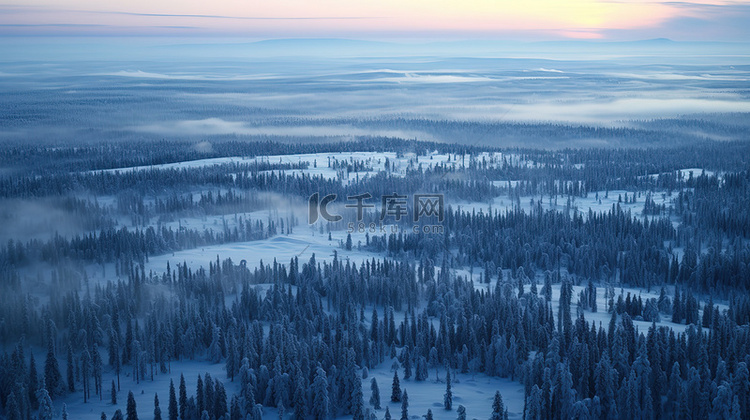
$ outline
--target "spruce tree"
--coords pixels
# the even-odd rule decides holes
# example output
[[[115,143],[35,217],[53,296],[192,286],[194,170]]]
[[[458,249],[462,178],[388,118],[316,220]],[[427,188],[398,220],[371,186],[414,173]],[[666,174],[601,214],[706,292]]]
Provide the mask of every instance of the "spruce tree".
[[[452,405],[453,399],[451,385],[451,377],[450,370],[446,367],[446,390],[444,396],[444,410],[452,410]]]
[[[408,407],[409,403],[407,391],[408,390],[404,389],[401,398],[401,420],[408,420]]]
[[[198,375],[196,387],[196,407],[199,413],[201,413],[205,410],[204,399],[205,397],[202,376]]]
[[[327,381],[326,372],[321,368],[317,368],[316,375],[312,385],[313,403],[312,410],[312,414],[315,419],[324,419],[329,417],[329,412],[328,379]]]
[[[400,382],[398,376],[398,372],[396,371],[395,370],[394,374],[392,386],[392,390],[391,401],[394,402],[400,402],[402,393],[401,394]]]
[[[168,405],[168,416],[169,420],[178,420],[178,406],[175,391],[174,384],[172,380],[170,380],[169,398]]]
[[[47,356],[45,364],[44,377],[46,388],[51,396],[57,396],[62,395],[64,388],[62,382],[62,375],[61,375],[57,359],[54,353],[54,347],[53,340],[55,339],[51,336],[47,339],[49,340]]]
[[[16,400],[15,393],[11,392],[8,397],[6,403],[5,412],[7,420],[22,420],[20,408]]]
[[[457,410],[457,420],[466,420],[466,409],[463,405],[459,405],[458,409]]]
[[[185,418],[185,412],[187,405],[187,396],[186,383],[183,373],[180,377],[179,396],[179,419],[184,420]]]
[[[495,394],[493,399],[491,420],[503,420],[504,415],[505,411],[503,400],[499,390]]]
[[[91,372],[91,358],[88,349],[84,348],[81,357],[81,375],[83,390],[83,395],[84,403],[86,403],[90,396],[90,381],[89,377]]]
[[[38,401],[36,395],[39,388],[38,376],[35,359],[32,351],[30,355],[29,372],[27,384],[27,388],[29,396],[29,401],[32,409],[36,409],[38,405]]]
[[[214,417],[219,418],[225,416],[229,409],[227,403],[227,397],[225,389],[223,385],[220,381],[216,380],[215,383],[214,399],[213,406]]]
[[[72,393],[75,392],[75,373],[73,355],[72,347],[71,343],[68,343],[67,352],[67,386],[68,392]]]
[[[543,414],[542,407],[542,403],[541,390],[536,383],[532,388],[526,404],[525,413],[525,420],[537,420],[541,419]]]
[[[126,414],[126,420],[138,420],[136,404],[132,391],[129,391],[127,399]]]
[[[209,414],[213,413],[215,401],[214,383],[212,378],[207,372],[204,377],[203,387],[204,391],[204,397],[203,402],[204,406],[204,410],[209,412]]]
[[[357,379],[355,382],[353,391],[352,400],[352,410],[353,420],[364,420],[363,394],[362,389],[361,382]]]
[[[99,396],[100,402],[103,398],[103,386],[102,379],[103,369],[101,356],[98,350],[98,348],[94,347],[93,352],[93,362],[92,371],[95,381],[95,394]]]
[[[241,420],[242,416],[242,414],[240,408],[239,400],[236,395],[232,397],[230,404],[230,413],[229,420]]]
[[[307,417],[308,412],[307,401],[307,391],[308,391],[306,383],[307,382],[303,375],[298,375],[297,380],[294,396],[294,411],[296,418],[303,418]]]
[[[162,420],[161,414],[161,410],[159,405],[159,401],[158,394],[155,393],[154,402],[154,420]],[[173,384],[170,384],[171,392],[174,392],[174,389]]]
[[[370,405],[372,405],[374,409],[381,409],[381,404],[379,388],[377,381],[374,376],[371,380],[371,390]]]
[[[51,398],[47,390],[45,388],[43,383],[42,386],[37,393],[37,398],[39,402],[39,407],[37,417],[38,420],[51,420],[53,417],[53,407]]]

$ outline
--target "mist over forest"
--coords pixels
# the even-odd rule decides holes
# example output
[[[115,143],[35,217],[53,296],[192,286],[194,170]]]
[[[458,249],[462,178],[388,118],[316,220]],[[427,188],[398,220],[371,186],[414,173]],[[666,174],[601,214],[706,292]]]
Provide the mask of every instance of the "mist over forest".
[[[192,142],[226,140],[330,141],[379,136],[495,147],[664,147],[710,141],[732,141],[746,139],[750,109],[747,86],[750,63],[740,54],[745,44],[717,43],[690,44],[661,40],[626,43],[559,42],[518,44],[498,43],[452,43],[406,44],[337,40],[296,40],[196,43],[145,38],[128,43],[117,38],[110,41],[77,40],[69,43],[44,38],[3,43],[2,66],[0,70],[2,141],[54,144],[63,141],[88,142],[174,139]],[[690,47],[695,51],[690,56],[681,52]]]
[[[749,419],[750,415],[750,62],[745,42],[678,42],[662,39],[629,42],[369,41],[338,39],[272,39],[39,37],[0,38],[0,419],[167,419],[171,420],[374,419]]]

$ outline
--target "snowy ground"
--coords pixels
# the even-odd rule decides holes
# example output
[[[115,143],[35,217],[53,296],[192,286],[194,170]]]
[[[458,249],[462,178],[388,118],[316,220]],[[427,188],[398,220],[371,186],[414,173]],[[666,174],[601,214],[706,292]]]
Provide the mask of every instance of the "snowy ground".
[[[222,382],[230,400],[232,395],[239,392],[239,381],[231,382],[226,376],[223,363],[215,364],[199,360],[172,362],[171,373],[155,375],[152,382],[149,377],[137,384],[128,373],[122,371],[120,379],[121,390],[117,393],[118,405],[112,405],[110,396],[111,382],[117,378],[108,370],[103,376],[103,395],[102,399],[92,393],[90,401],[84,404],[81,390],[54,401],[55,410],[60,414],[63,402],[72,420],[98,420],[104,411],[110,419],[118,408],[125,414],[128,392],[134,392],[139,419],[151,419],[154,408],[154,393],[158,394],[163,418],[167,418],[170,380],[174,381],[176,393],[179,397],[180,374],[185,376],[188,397],[195,394],[197,377],[208,373],[214,379]],[[485,419],[490,417],[494,392],[500,390],[511,419],[522,419],[523,403],[523,385],[509,379],[493,378],[480,374],[475,375],[452,373],[453,410],[447,412],[443,407],[443,395],[445,391],[445,371],[441,367],[439,383],[435,378],[435,370],[430,368],[428,380],[421,382],[400,378],[402,392],[405,388],[409,396],[409,418],[421,418],[431,408],[435,419],[455,420],[457,406],[462,405],[466,407],[468,419]],[[394,360],[387,360],[370,372],[368,378],[362,380],[364,409],[371,409],[379,419],[383,418],[387,405],[393,418],[400,418],[401,404],[389,402],[393,373],[390,368]],[[369,404],[370,392],[370,381],[374,376],[377,380],[381,396],[381,410],[374,410]],[[279,419],[278,409],[265,407],[263,419]],[[285,418],[291,418],[288,410]],[[350,416],[339,416],[342,420]]]
[[[687,168],[683,169],[679,169],[678,171],[682,180],[686,181],[690,178],[691,174],[694,179],[702,175],[709,177],[718,175],[721,176],[721,174],[718,174],[714,171],[706,170],[702,168]],[[654,178],[658,178],[660,174],[650,174],[649,177]]]
[[[214,380],[220,380],[226,389],[229,401],[234,393],[239,392],[239,381],[231,382],[226,376],[223,363],[215,364],[199,360],[191,361],[171,362],[171,373],[155,375],[153,381],[148,378],[137,383],[133,379],[128,370],[121,372],[120,381],[121,388],[117,395],[117,405],[111,405],[111,382],[117,378],[112,372],[106,372],[103,376],[103,396],[102,401],[92,393],[90,402],[83,403],[82,392],[77,392],[54,400],[55,410],[61,410],[62,404],[65,403],[71,420],[84,419],[99,420],[102,412],[106,413],[110,419],[118,408],[125,414],[128,392],[132,391],[135,398],[139,419],[153,419],[154,403],[154,394],[158,393],[162,418],[168,418],[169,391],[170,378],[174,382],[176,394],[179,398],[180,375],[184,374],[188,396],[195,394],[198,375],[204,376],[207,372]],[[105,362],[107,356],[103,354]]]
[[[515,154],[483,152],[472,156],[466,155],[444,154],[436,152],[418,156],[414,153],[409,153],[399,156],[393,152],[337,152],[335,153],[322,153],[279,155],[273,155],[257,157],[240,156],[204,159],[163,164],[118,168],[92,172],[122,173],[146,170],[163,170],[197,168],[234,164],[268,163],[273,164],[308,164],[308,169],[280,170],[274,170],[275,173],[283,173],[287,175],[297,175],[321,176],[327,179],[335,179],[341,176],[335,168],[335,164],[352,163],[357,162],[373,169],[359,172],[360,178],[382,172],[387,171],[396,176],[405,176],[408,167],[428,169],[438,165],[447,164],[454,169],[462,169],[469,166],[471,159],[479,163],[486,162],[489,167],[499,167],[505,163],[516,166],[532,167],[541,165],[536,162],[524,159],[521,155]],[[357,173],[353,172],[343,176],[342,181],[354,179]],[[387,159],[389,168],[384,167]]]
[[[619,205],[624,211],[630,211],[632,216],[642,218],[644,205],[648,192],[644,191],[639,192],[620,190],[613,190],[609,191],[601,191],[589,193],[587,197],[570,197],[570,208],[571,216],[576,209],[585,219],[589,210],[595,213],[609,212],[613,206]],[[508,195],[501,195],[487,202],[475,202],[461,201],[447,203],[455,209],[459,208],[463,211],[470,212],[495,212],[504,213],[518,208],[524,212],[528,213],[540,203],[543,210],[555,210],[563,212],[568,208],[568,197],[564,196],[553,198],[541,195],[529,196],[522,196],[517,199]],[[662,191],[651,193],[651,200],[657,205],[666,204],[668,208],[675,196]],[[497,186],[507,186],[508,181],[494,181]],[[630,201],[635,193],[636,203],[626,202],[626,195]]]
[[[492,410],[492,403],[495,392],[499,390],[503,398],[504,403],[508,410],[510,419],[521,419],[524,405],[523,384],[506,379],[490,377],[482,374],[470,375],[452,373],[453,410],[447,412],[443,407],[443,396],[445,392],[445,371],[442,367],[439,371],[440,382],[436,381],[434,368],[429,370],[429,380],[422,382],[417,382],[412,379],[405,380],[401,377],[403,372],[399,372],[401,390],[406,389],[409,397],[409,418],[422,418],[430,408],[436,420],[455,420],[457,407],[462,404],[466,409],[468,419],[485,419],[490,418]],[[387,405],[393,418],[400,418],[401,408],[400,403],[390,403],[390,398],[393,373],[389,367],[392,362],[386,361],[381,367],[370,371],[369,377],[363,381],[363,394],[366,408],[370,395],[370,382],[372,377],[376,377],[380,391],[382,409],[374,412],[380,420],[383,416]]]
[[[184,263],[192,270],[202,267],[207,268],[209,264],[215,262],[217,257],[222,261],[230,257],[236,265],[245,260],[248,268],[252,270],[262,261],[264,265],[272,264],[275,258],[278,263],[288,265],[292,257],[298,257],[301,264],[306,263],[314,253],[317,261],[333,261],[335,251],[340,260],[360,264],[366,259],[383,259],[383,254],[357,249],[357,241],[365,241],[364,235],[352,234],[354,245],[351,251],[344,250],[339,243],[346,240],[346,231],[332,231],[330,242],[327,233],[311,232],[310,228],[297,226],[292,234],[275,236],[267,239],[252,241],[231,243],[184,250],[162,255],[150,257],[145,266],[146,273],[152,271],[159,274],[166,271],[167,262],[173,268]],[[91,266],[88,272],[90,281],[101,282],[113,280],[115,269],[113,264],[107,264],[103,274],[100,264]]]

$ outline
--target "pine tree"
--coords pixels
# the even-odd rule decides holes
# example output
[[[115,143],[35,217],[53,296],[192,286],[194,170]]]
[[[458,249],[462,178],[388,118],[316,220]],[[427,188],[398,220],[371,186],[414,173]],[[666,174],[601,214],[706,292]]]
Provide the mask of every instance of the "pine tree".
[[[446,391],[444,395],[444,410],[452,410],[452,405],[453,399],[451,385],[451,377],[450,370],[446,367]]]
[[[551,279],[552,275],[548,272],[545,276],[545,277],[542,289],[541,294],[545,296],[545,300],[549,302],[550,300],[551,302],[552,294],[552,286]]]
[[[221,329],[217,326],[215,326],[212,331],[212,341],[209,347],[208,353],[209,361],[213,363],[219,363],[223,357],[221,347]]]
[[[204,377],[204,410],[209,412],[209,416],[214,411],[216,395],[215,390],[214,382],[211,376],[207,372]]]
[[[204,399],[205,397],[202,376],[198,375],[196,387],[196,407],[199,413],[202,413],[205,409]]]
[[[38,405],[38,401],[36,395],[39,388],[38,376],[35,359],[32,351],[30,355],[29,372],[27,384],[27,388],[29,396],[29,401],[32,409],[36,409]]]
[[[395,370],[394,374],[392,386],[392,390],[391,401],[394,402],[400,402],[402,393],[401,394],[400,382],[398,376],[398,372],[396,371]]]
[[[746,362],[738,362],[732,381],[732,388],[738,399],[738,403],[741,411],[745,418],[750,417],[750,374]]]
[[[6,402],[5,412],[7,420],[22,420],[20,408],[16,400],[15,393],[11,391]]]
[[[408,395],[406,389],[404,389],[401,398],[401,420],[408,420],[408,404],[409,406]]]
[[[81,375],[83,390],[83,395],[84,403],[86,403],[90,396],[90,382],[89,378],[91,369],[91,358],[87,348],[84,348],[81,357]]]
[[[377,381],[374,376],[371,380],[371,390],[370,405],[372,405],[374,409],[381,409],[381,404],[379,388]]]
[[[439,362],[439,358],[437,349],[434,347],[432,347],[429,352],[430,364],[431,364],[435,367],[436,371],[436,381],[439,381],[439,370],[438,368],[440,363]]]
[[[466,409],[463,405],[459,405],[458,409],[457,410],[457,420],[467,420]]]
[[[493,399],[491,420],[503,420],[503,418],[505,411],[503,400],[499,390],[495,394]]]
[[[38,420],[51,420],[53,417],[53,407],[51,398],[48,392],[45,388],[44,383],[37,393],[37,398],[39,402],[39,407],[37,417]]]
[[[679,288],[675,287],[675,296],[672,303],[672,323],[681,323],[684,318],[683,310],[682,305],[682,301]]]
[[[186,383],[183,373],[180,377],[179,396],[179,419],[184,420],[185,418],[185,412],[187,405],[187,398]]]
[[[102,379],[103,369],[101,356],[98,350],[98,348],[94,347],[93,352],[93,362],[92,371],[95,381],[95,392],[99,397],[100,402],[103,398],[103,381]]]
[[[126,414],[126,420],[138,420],[137,410],[136,407],[136,403],[132,391],[129,391],[127,399]]]
[[[615,397],[615,384],[617,381],[617,371],[611,367],[609,356],[605,353],[595,369],[594,376],[594,381],[595,393],[600,399],[605,413],[609,412],[611,406],[616,404]]]
[[[114,379],[113,381],[112,379],[111,388],[111,404],[113,405],[117,405],[117,390]]]
[[[116,410],[112,418],[112,420],[125,420],[121,410],[119,409],[117,410]]]
[[[328,381],[326,377],[326,372],[321,368],[317,368],[316,375],[312,385],[313,402],[312,413],[313,417],[317,420],[329,418],[329,412]]]
[[[384,416],[384,420],[391,420],[392,418],[390,413],[389,408],[390,407],[386,406],[386,410]]]
[[[113,320],[113,327],[110,331],[109,336],[109,363],[114,369],[115,374],[117,378],[118,391],[119,390],[120,380],[120,374],[122,363],[120,355],[120,345],[119,339],[120,335],[119,330],[119,325],[117,325],[117,320],[116,315]],[[115,311],[115,315],[118,313]]]
[[[675,418],[686,419],[691,419],[692,415],[688,399],[687,386],[683,386],[681,389],[678,406],[679,406],[679,411],[676,413]]]
[[[425,414],[425,419],[428,420],[434,420],[433,417],[433,415],[431,409],[428,409],[426,416]]]
[[[227,397],[225,389],[223,385],[220,381],[216,380],[215,383],[215,393],[213,407],[214,417],[219,418],[225,416],[229,410],[227,404]]]
[[[240,408],[239,400],[236,395],[232,397],[230,405],[230,413],[229,420],[241,420],[242,416],[242,414]]]
[[[67,406],[64,402],[62,405],[61,414],[61,416],[62,420],[68,420],[68,417]]]
[[[155,393],[154,402],[154,420],[162,420],[161,414],[161,410],[159,405],[159,401],[158,394]],[[170,385],[171,390],[172,394],[174,392],[174,388],[172,382]]]
[[[251,420],[262,420],[263,412],[263,406],[260,404],[256,404],[252,410],[252,412],[249,416]],[[322,417],[320,418],[324,418],[326,417]]]
[[[407,345],[402,352],[402,359],[403,363],[402,363],[404,371],[404,380],[411,378],[412,372],[412,366],[411,362],[412,358]],[[417,378],[418,381],[422,379]]]
[[[587,406],[585,402],[581,400],[576,401],[571,410],[571,415],[573,419],[584,419],[591,418],[590,413]]]
[[[72,393],[75,392],[75,375],[72,345],[68,342],[67,353],[67,386],[68,392]]]
[[[636,375],[634,371],[631,371],[627,379],[623,382],[621,390],[621,400],[622,414],[628,418],[635,418],[640,415],[640,411]]]
[[[361,383],[359,379],[355,377],[356,381],[355,381],[352,398],[352,410],[353,420],[364,420],[363,401],[363,395]]]
[[[45,364],[44,377],[46,388],[51,396],[57,396],[62,395],[63,391],[62,377],[57,360],[54,353],[54,338],[51,334],[48,340],[48,350]],[[49,324],[53,324],[51,320]]]
[[[525,415],[525,420],[540,420],[542,417],[542,400],[541,391],[538,385],[534,384],[532,388],[526,404]]]
[[[294,412],[296,418],[306,418],[308,413],[307,394],[307,382],[304,375],[297,375],[297,381],[294,396]]]
[[[169,420],[178,420],[178,408],[176,396],[175,391],[174,384],[172,380],[170,380],[169,398],[168,405],[168,416]]]
[[[739,410],[739,404],[735,395],[733,395],[729,384],[725,382],[725,383],[719,386],[717,390],[717,396],[713,399],[710,420],[720,420],[739,419],[739,413],[734,413],[733,405],[737,403],[737,410]]]
[[[227,358],[225,363],[227,375],[233,383],[236,372],[238,368],[239,360],[238,346],[235,338],[233,332],[230,331],[228,340],[227,353]]]

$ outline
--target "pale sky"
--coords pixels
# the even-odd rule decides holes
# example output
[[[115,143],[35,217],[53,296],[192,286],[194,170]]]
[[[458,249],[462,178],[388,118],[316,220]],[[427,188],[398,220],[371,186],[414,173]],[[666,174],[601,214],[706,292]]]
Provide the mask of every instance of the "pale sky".
[[[98,0],[24,0],[22,4],[0,3],[0,35],[139,35],[244,36],[260,38],[295,37],[420,38],[486,38],[532,40],[555,39],[590,39],[633,40],[659,37],[693,41],[746,41],[750,39],[750,0],[732,1],[573,0],[249,0],[117,0],[106,2]]]

